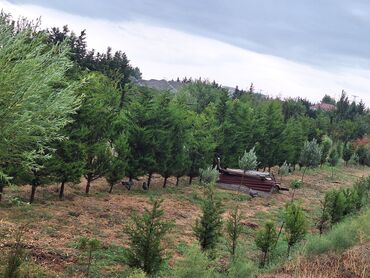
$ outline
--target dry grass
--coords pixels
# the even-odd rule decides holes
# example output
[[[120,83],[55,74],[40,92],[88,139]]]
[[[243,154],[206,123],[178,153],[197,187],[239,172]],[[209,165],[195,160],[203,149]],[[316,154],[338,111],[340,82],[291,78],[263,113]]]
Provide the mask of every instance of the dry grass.
[[[84,196],[84,183],[77,185],[69,185],[66,189],[66,198],[63,202],[58,200],[58,195],[55,191],[56,185],[38,188],[36,195],[36,202],[32,205],[25,204],[15,205],[9,205],[9,201],[16,196],[27,202],[30,186],[19,187],[14,189],[7,188],[4,197],[0,210],[0,230],[15,229],[21,224],[29,223],[29,228],[25,233],[25,241],[38,263],[47,268],[62,272],[73,263],[78,253],[72,245],[80,236],[94,237],[102,241],[104,247],[112,244],[123,246],[127,243],[123,228],[134,211],[140,212],[149,205],[149,197],[154,196],[164,198],[163,207],[165,211],[165,218],[175,221],[175,227],[166,243],[176,258],[176,246],[181,242],[190,243],[195,241],[192,231],[192,227],[200,212],[198,200],[202,193],[200,188],[187,186],[187,180],[183,180],[178,188],[174,186],[175,180],[170,178],[167,190],[161,188],[162,180],[159,176],[155,176],[150,192],[142,192],[140,188],[141,181],[136,182],[133,190],[128,191],[121,186],[116,186],[112,194],[108,194],[108,185],[104,179],[97,180],[92,184],[90,196]],[[304,189],[296,191],[295,198],[302,203],[308,213],[312,213],[318,205],[324,191],[330,188],[351,186],[358,177],[370,174],[370,168],[342,168],[337,173],[337,177],[334,181],[330,179],[331,174],[330,169],[310,171],[305,179],[305,185]],[[238,201],[235,197],[235,192],[217,189],[217,193],[222,197],[226,208],[232,208],[237,202],[246,219],[246,222],[257,225],[268,218],[275,218],[278,210],[291,198],[289,191],[272,195],[267,198],[257,198],[247,201]],[[291,181],[300,177],[300,171],[288,177],[284,177],[283,185],[288,186]],[[11,233],[6,233],[3,243],[11,239]],[[223,216],[228,216],[228,209]],[[69,258],[64,260],[58,258]]]

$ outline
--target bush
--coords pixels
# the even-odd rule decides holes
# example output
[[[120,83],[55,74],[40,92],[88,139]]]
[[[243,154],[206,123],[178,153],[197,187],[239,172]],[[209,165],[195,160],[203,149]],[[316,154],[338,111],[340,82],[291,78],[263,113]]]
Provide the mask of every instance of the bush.
[[[338,190],[331,190],[325,194],[325,198],[328,203],[328,212],[330,217],[330,221],[333,225],[334,224],[340,221],[344,216],[344,215],[346,208],[346,202],[345,197],[342,191]]]
[[[335,225],[333,227],[330,231],[323,235],[314,235],[309,237],[306,244],[305,249],[305,253],[308,255],[316,255],[331,251],[342,251],[351,247],[359,243],[363,240],[368,240],[370,236],[368,232],[370,229],[370,211],[369,209],[360,215],[352,218],[347,218],[342,222]]]
[[[215,270],[212,264],[213,262],[208,258],[206,254],[202,252],[198,246],[194,245],[186,249],[184,258],[181,259],[176,262],[173,273],[173,277],[180,278],[196,277],[203,278],[212,278],[216,276]]]
[[[159,271],[164,262],[164,250],[161,245],[164,236],[169,232],[173,225],[172,222],[162,220],[164,212],[161,208],[162,200],[151,200],[152,206],[151,210],[145,208],[145,210],[141,217],[134,213],[131,217],[131,223],[126,228],[126,232],[129,238],[129,248],[127,254],[127,258],[129,266],[141,269],[148,274],[151,275]]]
[[[228,272],[228,277],[233,278],[244,278],[253,277],[256,272],[257,272],[257,268],[255,264],[251,261],[247,259],[246,258],[245,254],[241,255],[243,256],[238,256],[237,258],[233,260],[229,267]]]
[[[217,167],[213,168],[210,166],[205,169],[199,169],[200,177],[202,183],[207,184],[213,184],[218,180],[219,176],[219,171],[215,168]]]
[[[202,214],[201,218],[196,220],[196,224],[194,228],[194,233],[200,244],[202,250],[209,250],[214,249],[218,241],[221,234],[222,224],[222,219],[221,215],[223,211],[221,201],[215,197],[214,191],[213,187],[209,187],[206,192],[206,196],[201,205],[202,207]]]
[[[259,230],[258,231],[255,240],[256,246],[262,251],[263,255],[259,264],[263,267],[268,259],[268,255],[275,245],[278,238],[277,239],[277,234],[276,229],[273,223],[271,222],[266,222],[264,226]]]
[[[356,151],[357,156],[358,154],[359,160],[359,164],[362,165],[370,166],[370,148],[364,145],[361,145]]]
[[[307,224],[306,217],[301,207],[296,204],[297,203],[292,202],[287,204],[285,208],[284,220],[285,226],[286,242],[287,240],[288,248],[287,253],[290,254],[291,247],[303,239],[307,232]]]

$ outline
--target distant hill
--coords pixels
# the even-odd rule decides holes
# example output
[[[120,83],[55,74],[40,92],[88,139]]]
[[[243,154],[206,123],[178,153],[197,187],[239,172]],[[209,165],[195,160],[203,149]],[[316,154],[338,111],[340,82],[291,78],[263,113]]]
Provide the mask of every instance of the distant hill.
[[[180,81],[176,81],[172,80],[168,81],[164,79],[159,80],[155,79],[146,80],[142,79],[139,80],[137,79],[132,78],[132,82],[137,85],[151,88],[159,90],[165,90],[173,92],[176,92],[188,83],[185,83]],[[236,88],[227,86],[222,86],[223,88],[227,90],[230,95],[232,95]]]

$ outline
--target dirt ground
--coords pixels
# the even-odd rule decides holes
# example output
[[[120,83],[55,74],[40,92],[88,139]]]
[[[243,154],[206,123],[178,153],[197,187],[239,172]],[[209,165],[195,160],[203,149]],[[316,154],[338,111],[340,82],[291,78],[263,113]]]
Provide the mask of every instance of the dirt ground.
[[[166,189],[162,189],[162,178],[156,174],[149,192],[142,191],[140,187],[141,181],[137,181],[131,192],[121,185],[116,185],[112,194],[107,193],[109,189],[105,180],[101,179],[92,183],[90,196],[84,194],[84,181],[78,185],[67,185],[65,193],[65,200],[58,201],[57,185],[42,186],[37,189],[35,204],[30,205],[26,203],[30,192],[30,186],[11,188],[6,188],[0,210],[0,231],[3,235],[0,241],[0,250],[8,245],[14,238],[14,232],[24,226],[24,241],[31,254],[38,263],[55,272],[63,272],[66,267],[76,262],[77,258],[77,252],[74,245],[80,237],[84,236],[98,238],[104,246],[113,245],[127,245],[127,240],[124,233],[124,227],[134,212],[140,214],[149,204],[150,196],[162,198],[166,218],[175,222],[175,227],[166,243],[176,258],[176,247],[181,242],[190,243],[195,240],[192,228],[200,212],[198,200],[202,195],[201,187],[188,185],[188,180],[184,178],[176,188],[174,179],[170,179]],[[332,173],[330,168],[316,169],[307,172],[303,189],[296,190],[295,198],[301,202],[308,214],[313,214],[318,207],[324,192],[331,188],[345,187],[350,186],[360,177],[370,175],[370,168],[341,166],[336,169],[334,178],[331,178]],[[263,221],[277,216],[278,212],[291,197],[291,192],[282,191],[268,197],[246,198],[240,200],[236,192],[220,189],[216,190],[222,196],[225,208],[225,218],[233,206],[238,204],[245,217],[245,224],[251,227],[256,227]],[[282,185],[288,187],[291,181],[301,177],[301,172],[297,171],[295,173],[283,178]]]

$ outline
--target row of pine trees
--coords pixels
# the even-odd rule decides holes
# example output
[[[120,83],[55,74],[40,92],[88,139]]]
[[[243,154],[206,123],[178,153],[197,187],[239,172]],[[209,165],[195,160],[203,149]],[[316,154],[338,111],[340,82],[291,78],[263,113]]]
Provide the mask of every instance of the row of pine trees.
[[[130,78],[140,78],[141,72],[131,66],[125,54],[119,51],[113,53],[109,47],[106,54],[87,49],[84,30],[78,37],[66,27],[60,29],[43,30],[35,23],[25,20],[13,21],[10,15],[2,13],[0,17],[0,65],[2,69],[0,81],[1,92],[0,113],[0,198],[3,194],[3,188],[9,184],[28,184],[32,186],[30,202],[34,201],[37,187],[45,184],[60,183],[59,195],[63,199],[65,184],[70,183],[79,183],[83,175],[86,182],[85,193],[89,193],[94,180],[105,177],[112,192],[114,184],[127,177],[130,183],[138,177],[147,176],[145,188],[150,188],[153,174],[158,172],[163,178],[163,187],[167,186],[168,177],[176,177],[177,185],[181,177],[189,176],[189,183],[217,156],[221,157],[222,167],[238,167],[238,160],[245,150],[254,148],[259,160],[258,169],[268,169],[285,161],[295,167],[305,142],[316,138],[323,147],[328,136],[342,149],[354,150],[348,142],[363,136],[370,130],[370,113],[362,103],[351,103],[344,92],[338,102],[325,95],[324,101],[335,103],[336,111],[311,111],[309,101],[300,98],[283,100],[265,97],[254,92],[253,86],[247,91],[238,91],[231,94],[217,83],[199,80],[188,82],[177,92],[162,91],[134,85]],[[368,163],[369,151],[362,147],[360,161],[363,165]]]

